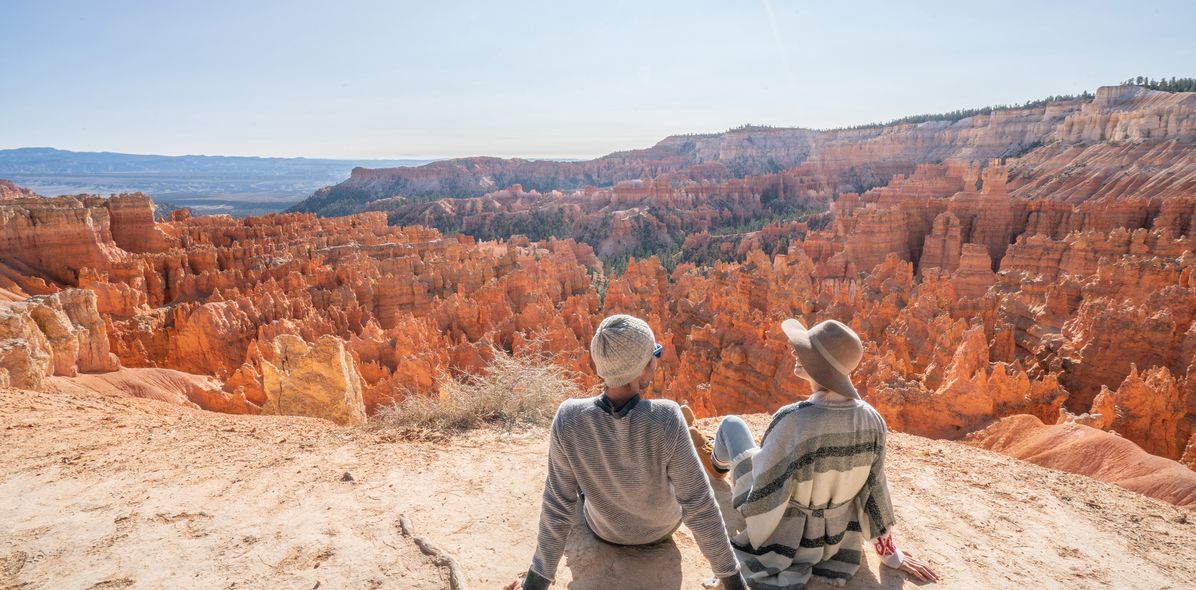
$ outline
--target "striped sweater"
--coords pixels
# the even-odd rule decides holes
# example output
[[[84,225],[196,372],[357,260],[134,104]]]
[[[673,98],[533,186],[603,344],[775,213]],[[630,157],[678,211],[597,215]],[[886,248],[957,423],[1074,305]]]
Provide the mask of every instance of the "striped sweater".
[[[859,569],[862,541],[885,537],[895,522],[884,471],[886,425],[878,412],[863,400],[821,397],[784,407],[775,414],[760,444],[732,459],[733,505],[745,519],[747,526],[732,539],[749,585],[756,590],[802,587],[812,576],[838,584],[844,583]]]
[[[632,545],[651,543],[668,537],[683,522],[690,528],[698,545],[718,577],[733,575],[738,569],[721,514],[678,405],[670,400],[633,398],[616,411],[604,396],[564,401],[558,410],[551,427],[548,472],[539,527],[538,544],[530,570],[548,579],[553,579],[574,519],[580,492],[584,497],[583,517],[595,535],[609,542]]]

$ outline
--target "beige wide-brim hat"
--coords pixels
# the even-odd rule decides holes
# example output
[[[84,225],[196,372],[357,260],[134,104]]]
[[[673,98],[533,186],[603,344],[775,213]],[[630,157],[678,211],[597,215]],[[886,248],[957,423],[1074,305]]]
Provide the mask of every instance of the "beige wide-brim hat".
[[[797,319],[786,319],[781,325],[782,329],[796,353],[804,369],[819,385],[846,396],[859,399],[860,397],[849,377],[850,373],[857,367],[863,356],[862,342],[856,333],[846,325],[834,320],[823,321],[808,329]]]

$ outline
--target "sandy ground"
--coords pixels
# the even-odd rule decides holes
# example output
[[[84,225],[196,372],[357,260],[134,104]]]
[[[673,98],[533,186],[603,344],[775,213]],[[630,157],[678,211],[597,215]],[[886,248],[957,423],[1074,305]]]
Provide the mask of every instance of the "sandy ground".
[[[498,588],[525,570],[533,550],[546,453],[544,430],[481,431],[443,441],[413,442],[393,433],[339,427],[314,419],[221,415],[109,393],[60,392],[53,395],[0,389],[0,588],[448,588],[447,572],[398,531],[399,514],[407,514],[416,531],[459,561],[471,589]],[[933,564],[943,577],[936,588],[1196,588],[1196,514],[1095,480],[1044,468],[967,446],[896,434],[890,439],[889,474],[899,521],[897,542],[905,550]],[[671,543],[649,552],[607,549],[576,529],[554,588],[636,588],[628,579],[637,575],[645,588],[700,588],[710,571],[684,527]],[[896,588],[921,586],[886,568],[866,549],[866,564],[848,588]],[[728,487],[719,480],[715,491],[726,503]],[[766,415],[748,420],[762,431]]]

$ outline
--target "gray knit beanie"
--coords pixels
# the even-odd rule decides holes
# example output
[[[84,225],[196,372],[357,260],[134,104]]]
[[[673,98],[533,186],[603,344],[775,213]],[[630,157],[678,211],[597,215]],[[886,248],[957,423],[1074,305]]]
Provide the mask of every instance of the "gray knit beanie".
[[[590,345],[590,352],[598,375],[603,378],[607,387],[616,387],[628,384],[641,374],[652,358],[655,347],[655,339],[653,331],[645,321],[625,314],[618,314],[606,318],[599,325]]]

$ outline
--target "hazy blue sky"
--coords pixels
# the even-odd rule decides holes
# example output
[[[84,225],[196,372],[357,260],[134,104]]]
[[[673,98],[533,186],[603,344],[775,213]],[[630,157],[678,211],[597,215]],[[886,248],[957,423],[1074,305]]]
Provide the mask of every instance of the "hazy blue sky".
[[[1196,76],[1196,1],[1181,1],[821,2],[725,0],[567,2],[213,1],[175,2],[0,0],[0,148],[37,146],[144,153],[306,156],[364,158],[477,155],[524,156],[589,156],[652,144],[670,133],[719,131],[746,123],[815,127],[840,126],[1094,89],[1133,75]]]

